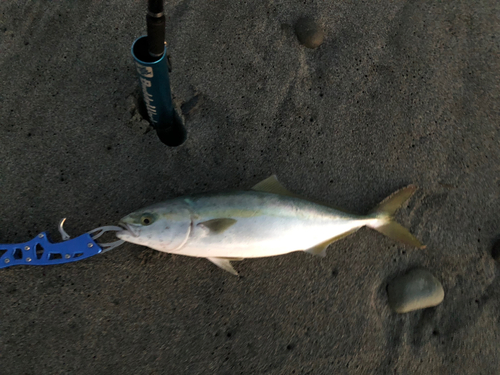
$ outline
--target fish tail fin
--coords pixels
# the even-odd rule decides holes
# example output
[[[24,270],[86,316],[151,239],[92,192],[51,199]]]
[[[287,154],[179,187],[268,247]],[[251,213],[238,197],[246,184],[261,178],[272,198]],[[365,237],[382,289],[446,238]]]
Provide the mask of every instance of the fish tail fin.
[[[367,226],[393,239],[408,245],[423,249],[425,246],[404,227],[392,219],[394,214],[413,194],[416,190],[416,186],[410,185],[397,191],[385,199],[369,213],[375,220],[371,223],[367,224]]]

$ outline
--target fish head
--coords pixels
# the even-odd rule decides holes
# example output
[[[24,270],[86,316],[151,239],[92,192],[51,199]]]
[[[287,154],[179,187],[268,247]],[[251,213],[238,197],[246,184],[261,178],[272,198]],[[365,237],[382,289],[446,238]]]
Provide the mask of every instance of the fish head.
[[[116,233],[118,238],[128,242],[149,247],[160,251],[169,252],[180,248],[187,242],[192,226],[191,214],[187,206],[181,203],[167,203],[154,205],[134,212],[122,218],[119,225],[125,229]]]

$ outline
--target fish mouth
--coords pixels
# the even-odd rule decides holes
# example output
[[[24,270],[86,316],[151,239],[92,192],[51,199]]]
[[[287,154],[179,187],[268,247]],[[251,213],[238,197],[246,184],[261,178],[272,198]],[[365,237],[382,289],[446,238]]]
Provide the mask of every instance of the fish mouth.
[[[117,232],[120,233],[121,233],[125,232],[129,234],[133,237],[139,237],[139,234],[132,225],[127,223],[121,222],[120,221],[118,225],[125,229],[121,232]]]

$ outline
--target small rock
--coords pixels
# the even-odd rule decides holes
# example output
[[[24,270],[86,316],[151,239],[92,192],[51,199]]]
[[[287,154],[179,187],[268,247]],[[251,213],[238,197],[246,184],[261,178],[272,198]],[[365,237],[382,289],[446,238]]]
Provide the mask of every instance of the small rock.
[[[403,313],[426,308],[436,306],[442,302],[444,298],[444,291],[441,284],[429,271],[422,269],[414,269],[404,275],[393,280],[388,286],[388,294],[389,304],[392,310],[398,313]]]
[[[318,47],[322,44],[324,37],[324,32],[320,25],[313,19],[308,17],[298,19],[295,28],[295,32],[300,43],[306,47],[313,49]]]

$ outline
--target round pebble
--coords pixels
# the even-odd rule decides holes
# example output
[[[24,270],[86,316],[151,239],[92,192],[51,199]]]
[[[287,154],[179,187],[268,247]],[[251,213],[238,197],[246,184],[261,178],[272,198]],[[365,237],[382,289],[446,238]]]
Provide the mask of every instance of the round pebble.
[[[295,32],[300,43],[308,48],[314,49],[318,47],[322,44],[324,37],[324,32],[320,25],[313,19],[308,17],[305,17],[298,20],[295,26]]]
[[[388,286],[388,298],[391,309],[397,313],[403,313],[426,308],[436,306],[442,302],[444,298],[444,291],[440,282],[428,271],[424,269],[415,269],[410,271],[406,274],[393,280]]]

